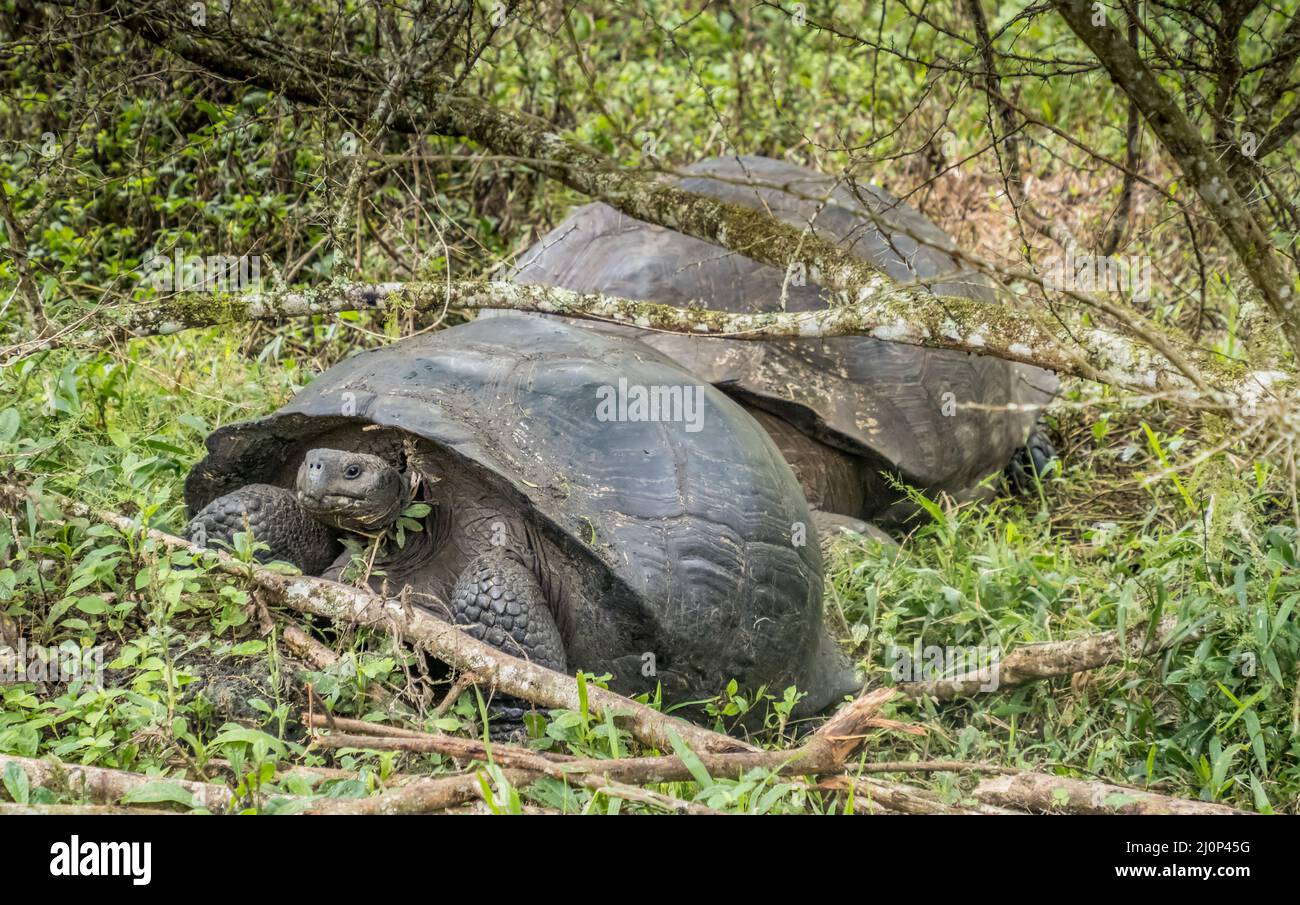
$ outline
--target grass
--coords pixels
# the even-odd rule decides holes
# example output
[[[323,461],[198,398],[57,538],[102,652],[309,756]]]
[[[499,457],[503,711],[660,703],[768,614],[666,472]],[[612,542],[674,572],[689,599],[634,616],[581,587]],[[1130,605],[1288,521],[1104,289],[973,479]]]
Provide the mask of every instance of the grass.
[[[1293,531],[1266,471],[1239,473],[1220,464],[1148,484],[1143,479],[1194,457],[1199,438],[1160,414],[1092,400],[1082,409],[1067,401],[1057,432],[1089,438],[1034,495],[960,507],[939,502],[939,517],[916,529],[897,550],[842,541],[829,562],[828,620],[876,681],[889,681],[892,648],[921,644],[1003,649],[1108,630],[1140,633],[1155,614],[1176,615],[1182,624],[1208,626],[1206,638],[1155,657],[945,705],[900,704],[895,715],[927,727],[925,737],[881,733],[868,744],[871,759],[963,759],[1093,777],[1266,811],[1294,811],[1300,782],[1295,710],[1300,633],[1293,615],[1300,593]],[[337,713],[378,718],[364,692],[371,682],[433,700],[437,686],[412,658],[365,634],[334,639],[347,656],[324,674],[283,660],[249,620],[249,594],[236,579],[203,573],[187,561],[151,563],[121,534],[104,526],[54,520],[37,508],[0,527],[0,601],[32,643],[108,643],[111,682],[102,690],[11,685],[1,688],[0,751],[150,771],[227,760],[247,777],[270,764],[359,768],[362,780],[323,780],[316,794],[350,794],[394,771],[450,770],[438,757],[347,752],[335,760],[304,751],[293,723],[306,681]],[[212,426],[275,408],[311,376],[309,369],[242,352],[249,338],[213,331],[133,344],[125,356],[47,362],[7,388],[11,407],[0,412],[0,456],[39,485],[176,531],[184,524],[179,485]],[[832,806],[770,776],[667,789],[721,808],[743,811],[817,810]],[[539,743],[606,756],[633,746],[629,738],[579,713],[555,712],[539,731]],[[549,781],[529,791],[526,801],[573,810],[609,809],[603,798]],[[313,343],[323,366],[349,342],[325,326],[281,328],[272,343]],[[478,707],[469,693],[448,716],[422,723],[428,728],[473,731]],[[972,779],[941,774],[915,780],[959,801]],[[274,811],[275,791],[303,793],[300,778],[261,781],[260,806]],[[716,702],[720,726],[747,708],[775,703],[741,695]],[[231,695],[249,703],[235,714],[256,731],[231,719]],[[223,686],[232,675],[252,689]]]

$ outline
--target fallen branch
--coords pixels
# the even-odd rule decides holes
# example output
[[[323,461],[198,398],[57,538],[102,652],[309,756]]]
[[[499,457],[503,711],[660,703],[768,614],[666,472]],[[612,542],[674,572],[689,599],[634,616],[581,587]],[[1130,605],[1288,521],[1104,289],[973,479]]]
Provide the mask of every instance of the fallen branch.
[[[333,735],[316,738],[317,743],[330,747],[353,747],[438,753],[465,760],[491,760],[504,769],[511,784],[521,788],[545,776],[571,781],[608,794],[624,798],[627,785],[696,781],[689,765],[679,755],[606,759],[549,757],[514,746],[492,744],[490,754],[481,742],[445,736],[430,735],[389,727],[377,728],[384,735]],[[816,775],[841,772],[849,755],[861,744],[864,729],[873,715],[897,693],[887,688],[868,692],[836,713],[798,749],[781,751],[754,751],[725,753],[695,751],[697,758],[711,776],[737,778],[754,769],[770,770],[783,775]],[[359,801],[322,802],[308,813],[424,813],[472,800],[479,787],[465,781],[465,773],[454,777],[438,777]],[[690,803],[679,803],[673,809],[694,809]],[[348,721],[348,728],[359,729],[356,721]],[[313,722],[328,723],[328,719],[317,717]]]
[[[298,627],[290,625],[283,628],[280,636],[286,647],[292,652],[306,661],[319,670],[325,670],[339,662],[342,658],[336,653]]]
[[[359,799],[338,799],[320,802],[307,809],[304,813],[315,815],[382,815],[425,814],[443,811],[476,802],[483,802],[483,771],[476,770],[466,773],[412,782],[398,789]],[[537,778],[535,774],[520,770],[505,770],[501,772],[505,781],[516,787]]]
[[[58,498],[58,504],[65,514],[106,523],[129,535],[142,532],[147,540],[168,551],[184,551],[212,565],[216,570],[245,578],[277,604],[339,622],[369,627],[397,636],[451,666],[479,677],[481,681],[500,691],[548,708],[578,710],[582,707],[575,678],[505,654],[425,612],[363,590],[321,579],[288,575],[255,564],[243,563],[221,551],[198,547],[181,538],[141,526],[137,521],[115,513],[101,512],[76,501]],[[587,686],[587,710],[598,720],[608,713],[644,744],[663,750],[671,748],[670,730],[701,751],[752,751],[757,749],[742,741],[665,714],[596,685]],[[11,510],[28,496],[22,484],[0,484],[0,503]]]
[[[881,729],[892,732],[916,736],[923,736],[927,734],[927,727],[906,723],[901,721],[880,717],[876,717],[863,722],[867,728]]]
[[[177,816],[179,812],[152,808],[107,805],[23,804],[0,802],[0,816],[80,816],[157,815]]]
[[[820,790],[853,795],[852,807],[855,813],[872,814],[881,809],[889,813],[954,816],[963,815],[1011,815],[1024,813],[994,805],[980,804],[966,805],[945,803],[933,794],[892,781],[840,775],[824,778],[814,786]]]
[[[457,815],[480,816],[492,815],[494,812],[487,802],[481,800],[450,808],[444,809],[440,814],[449,815]],[[520,810],[523,815],[559,815],[564,813],[560,809],[544,807],[533,805],[522,805]]]
[[[1217,390],[1206,395],[1159,351],[1106,328],[1071,325],[1068,335],[1091,350],[1086,359],[1065,342],[1064,328],[1052,325],[1062,336],[1026,324],[1020,311],[967,298],[937,296],[922,287],[899,284],[855,303],[811,311],[736,313],[700,307],[681,307],[547,286],[474,279],[435,283],[335,283],[320,288],[276,289],[234,294],[184,293],[110,309],[90,330],[66,330],[56,336],[13,347],[11,359],[64,343],[101,344],[106,338],[175,333],[186,329],[364,310],[504,310],[547,313],[667,332],[752,340],[868,336],[904,344],[989,355],[1145,392],[1160,391],[1208,399],[1259,400],[1290,385],[1293,379],[1279,371],[1253,371],[1216,353],[1173,340],[1175,357],[1211,379]]]
[[[308,781],[313,785],[329,780],[360,780],[363,776],[362,771],[328,767],[280,764],[277,768],[275,781],[290,777],[301,778]],[[383,780],[386,787],[424,778],[415,774],[393,773]],[[237,779],[234,766],[226,759],[212,758],[205,762],[205,767],[216,767],[228,772]]]
[[[1248,812],[1213,803],[1181,799],[1135,789],[1098,782],[1088,782],[1043,774],[1025,772],[1010,776],[993,777],[982,781],[974,790],[974,797],[984,803],[1040,813],[1065,813],[1107,815],[1145,815],[1168,814],[1211,815],[1242,815]]]
[[[92,803],[117,806],[127,794],[152,783],[164,783],[175,784],[193,796],[193,806],[219,813],[227,812],[232,802],[232,791],[222,785],[164,776],[151,776],[109,768],[64,764],[60,762],[8,755],[0,755],[0,774],[11,764],[17,765],[26,775],[30,786],[47,788],[53,791],[88,798]]]
[[[457,760],[491,760],[502,766],[542,770],[536,760],[540,757],[570,775],[595,774],[627,782],[667,782],[689,780],[692,774],[678,755],[611,759],[581,758],[536,752],[513,745],[494,743],[489,747],[480,741],[447,735],[436,735],[355,720],[337,719],[311,714],[309,721],[314,727],[334,729],[330,736],[318,736],[315,743],[332,748],[350,747],[443,754]],[[832,773],[842,769],[845,759],[862,741],[866,720],[898,692],[889,688],[870,691],[838,712],[800,747],[793,750],[736,752],[732,753],[696,752],[704,766],[735,777],[751,769],[771,769],[794,774]],[[372,727],[374,735],[362,734]]]
[[[399,600],[386,600],[368,592],[317,579],[284,577],[273,574],[264,578],[259,569],[252,579],[267,590],[277,592],[279,602],[293,609],[337,621],[374,628],[396,635],[455,668],[473,673],[491,687],[547,708],[577,710],[582,707],[575,678],[500,652],[422,610],[405,608]],[[588,709],[598,720],[608,713],[643,743],[660,749],[671,747],[670,730],[709,751],[753,750],[751,745],[659,712],[606,689],[588,685],[587,700]]]
[[[1017,649],[993,665],[946,679],[902,684],[896,687],[903,693],[913,697],[933,696],[941,700],[973,696],[1031,682],[1090,670],[1119,661],[1134,659],[1162,651],[1186,640],[1196,640],[1202,635],[1199,628],[1179,632],[1177,617],[1169,616],[1161,620],[1150,640],[1130,631],[1126,642],[1121,642],[1119,632],[1107,632],[1064,641],[1027,645]]]
[[[1023,771],[1017,768],[1000,765],[955,761],[884,761],[856,764],[854,770],[861,773],[923,773],[944,772],[967,773],[1016,774]]]

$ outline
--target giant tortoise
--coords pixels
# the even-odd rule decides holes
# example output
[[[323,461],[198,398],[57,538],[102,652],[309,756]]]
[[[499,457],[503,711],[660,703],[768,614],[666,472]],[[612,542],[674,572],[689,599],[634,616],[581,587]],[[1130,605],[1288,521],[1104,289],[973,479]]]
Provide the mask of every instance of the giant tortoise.
[[[293,562],[309,573],[337,576],[353,556],[339,543],[344,537],[377,538],[416,502],[429,506],[423,530],[387,540],[370,583],[411,589],[413,600],[501,649],[554,667],[613,674],[612,688],[628,695],[661,690],[668,703],[694,702],[716,695],[733,679],[749,689],[764,685],[776,693],[793,684],[806,693],[797,712],[814,713],[858,689],[852,669],[822,626],[822,561],[797,479],[763,429],[733,400],[636,340],[595,333],[561,322],[523,316],[479,320],[353,356],[327,371],[273,415],[217,429],[207,440],[208,454],[188,475],[185,494],[191,513],[190,536],[211,544],[248,529],[269,547],[268,557]]]
[[[984,479],[1013,463],[1040,470],[1052,453],[1044,435],[1034,430],[1037,409],[1056,391],[1055,377],[1038,369],[983,356],[904,345],[867,337],[756,341],[680,335],[607,325],[596,329],[637,336],[743,403],[772,435],[795,470],[811,504],[823,512],[890,523],[914,512],[898,490],[899,482],[961,498],[983,493]],[[628,217],[601,202],[580,207],[518,259],[513,280],[682,306],[693,304],[734,312],[820,309],[834,302],[811,274],[775,269],[708,243]],[[856,194],[848,185],[804,167],[762,156],[712,158],[695,164],[679,183],[684,189],[760,209],[844,247],[901,281],[917,281],[939,294],[995,300],[987,283],[945,253],[953,241],[921,214],[877,187],[865,186]],[[819,520],[831,525],[849,522],[829,515]]]

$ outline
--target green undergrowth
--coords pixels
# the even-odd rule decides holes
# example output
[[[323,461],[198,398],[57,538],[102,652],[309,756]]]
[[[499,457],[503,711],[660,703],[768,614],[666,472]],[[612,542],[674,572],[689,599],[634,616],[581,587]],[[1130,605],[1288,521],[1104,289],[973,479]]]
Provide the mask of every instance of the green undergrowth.
[[[1273,493],[1268,468],[1234,471],[1206,466],[1145,483],[1140,478],[1192,457],[1197,442],[1185,429],[1101,404],[1091,409],[1090,445],[1030,495],[961,507],[921,498],[934,515],[891,548],[844,539],[828,560],[827,622],[876,685],[891,683],[897,649],[997,650],[1109,632],[1142,638],[1155,617],[1174,617],[1184,640],[1158,655],[944,704],[895,702],[886,714],[925,728],[925,735],[874,731],[863,748],[866,760],[959,759],[1095,778],[1266,811],[1293,811],[1300,789],[1295,725],[1300,583],[1296,573],[1295,533]],[[213,331],[135,344],[127,358],[61,362],[57,355],[7,385],[8,408],[0,409],[0,452],[11,475],[29,482],[33,492],[0,527],[0,603],[7,627],[37,645],[105,646],[106,686],[10,684],[1,688],[0,752],[159,773],[148,794],[167,800],[186,798],[165,777],[204,776],[241,786],[248,810],[295,809],[321,795],[349,796],[384,787],[394,773],[448,773],[454,766],[438,756],[310,749],[298,717],[305,708],[478,736],[482,729],[477,693],[468,690],[444,715],[432,715],[450,681],[430,664],[384,638],[302,623],[343,656],[325,672],[302,663],[260,630],[247,580],[212,572],[186,555],[161,555],[114,527],[61,516],[53,494],[63,494],[174,532],[183,525],[182,481],[212,427],[275,408],[311,375],[259,351],[235,331]],[[661,790],[734,812],[828,811],[845,805],[788,780],[761,773],[739,780],[702,776],[696,782],[667,784]],[[588,713],[555,711],[530,721],[531,745],[595,757],[644,752],[627,734]],[[710,704],[720,729],[761,713],[756,741],[772,748],[794,743],[802,727],[789,725],[787,689],[733,690]],[[493,808],[546,807],[596,811],[653,809],[547,780],[521,792],[497,787]],[[286,329],[271,342],[316,342],[323,366],[341,353],[325,327]],[[974,777],[939,774],[906,778],[957,803],[969,793]],[[1126,483],[1140,507],[1119,491],[1113,512],[1094,500],[1093,487]],[[10,797],[49,798],[10,776]],[[355,772],[339,779],[326,768]]]

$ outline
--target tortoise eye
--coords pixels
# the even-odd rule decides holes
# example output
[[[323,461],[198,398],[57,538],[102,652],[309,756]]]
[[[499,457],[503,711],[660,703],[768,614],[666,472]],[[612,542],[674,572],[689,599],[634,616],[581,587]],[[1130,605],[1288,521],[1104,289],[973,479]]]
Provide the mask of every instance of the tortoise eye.
[[[362,469],[360,465],[354,463],[347,466],[344,472],[344,477],[348,479],[354,479],[360,476],[362,472]]]

